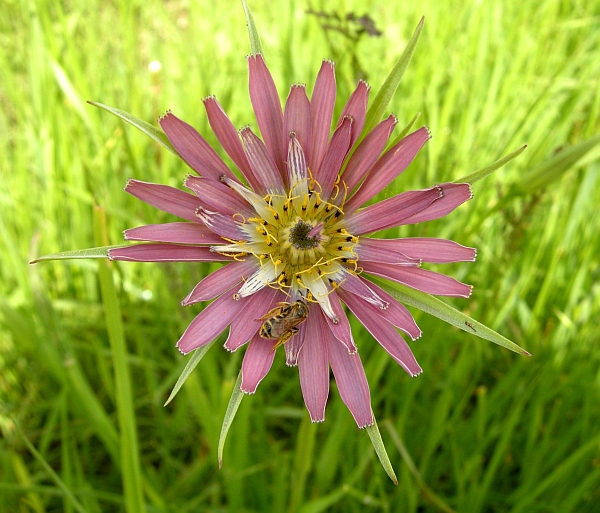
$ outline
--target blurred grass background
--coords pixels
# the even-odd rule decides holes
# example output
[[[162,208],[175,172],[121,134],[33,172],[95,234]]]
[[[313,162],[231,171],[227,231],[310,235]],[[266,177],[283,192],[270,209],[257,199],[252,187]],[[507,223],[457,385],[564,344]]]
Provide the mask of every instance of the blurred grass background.
[[[214,144],[200,99],[214,93],[237,126],[255,125],[248,96],[245,54],[250,53],[242,7],[237,1],[3,0],[0,15],[0,240],[0,512],[82,511],[175,512],[325,511],[594,512],[600,503],[600,287],[599,150],[597,144],[571,167],[552,165],[570,148],[600,133],[600,3],[596,0],[397,2],[362,0],[251,1],[268,63],[283,98],[292,82],[306,82],[310,91],[322,57],[337,61],[338,112],[360,76],[366,78],[376,94],[423,14],[426,18],[423,36],[391,106],[402,127],[419,111],[434,137],[397,183],[397,190],[423,188],[469,174],[527,143],[527,151],[496,174],[474,185],[475,199],[445,219],[399,230],[401,236],[442,236],[479,248],[478,262],[437,268],[476,286],[471,300],[452,300],[453,305],[520,344],[534,355],[528,359],[471,336],[417,311],[413,312],[425,335],[411,345],[425,372],[411,380],[357,323],[353,327],[372,390],[373,407],[400,483],[395,488],[377,461],[366,433],[358,429],[333,387],[324,424],[312,425],[303,405],[296,369],[285,368],[282,353],[256,394],[243,400],[225,447],[224,468],[218,471],[216,452],[221,422],[242,358],[213,347],[169,407],[162,406],[186,361],[173,346],[199,308],[178,304],[211,266],[179,264],[120,264],[107,267],[88,260],[27,264],[38,255],[120,242],[123,228],[171,220],[121,191],[128,177],[179,186],[188,171],[183,163],[133,128],[84,102],[101,101],[152,122],[168,108],[192,124]],[[356,34],[360,22],[313,15],[307,11],[370,16],[381,35]],[[163,64],[160,72],[148,69],[152,60]]]

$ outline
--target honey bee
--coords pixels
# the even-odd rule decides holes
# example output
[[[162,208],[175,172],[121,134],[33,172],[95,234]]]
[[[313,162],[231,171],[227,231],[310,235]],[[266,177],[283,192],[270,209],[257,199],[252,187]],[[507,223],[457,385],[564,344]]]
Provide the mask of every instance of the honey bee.
[[[260,336],[267,339],[278,340],[274,346],[273,350],[284,344],[299,331],[298,325],[306,320],[308,313],[308,306],[303,300],[298,300],[292,303],[281,302],[277,307],[268,312],[266,315],[256,320],[264,320],[259,332]]]

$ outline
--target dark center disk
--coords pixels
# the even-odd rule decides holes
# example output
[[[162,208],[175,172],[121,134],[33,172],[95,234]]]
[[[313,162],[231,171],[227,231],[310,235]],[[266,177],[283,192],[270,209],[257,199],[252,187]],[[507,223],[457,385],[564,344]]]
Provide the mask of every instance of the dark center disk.
[[[313,227],[309,224],[299,220],[296,225],[290,229],[290,233],[289,240],[296,249],[304,249],[304,250],[313,248],[317,246],[319,241],[317,236],[308,237],[308,235]]]

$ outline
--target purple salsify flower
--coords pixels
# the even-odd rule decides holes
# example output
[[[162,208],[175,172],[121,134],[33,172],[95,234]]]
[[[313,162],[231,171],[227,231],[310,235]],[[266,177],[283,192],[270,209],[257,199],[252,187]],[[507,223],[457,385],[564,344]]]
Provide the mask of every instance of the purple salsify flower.
[[[249,342],[242,364],[241,391],[252,394],[272,366],[277,341],[263,336],[262,323],[277,320],[289,323],[284,345],[287,365],[298,366],[303,396],[312,421],[323,421],[329,389],[329,366],[333,371],[340,394],[360,428],[374,424],[367,382],[343,303],[411,377],[423,372],[398,329],[414,340],[422,334],[408,310],[389,294],[363,276],[363,271],[435,295],[470,297],[471,287],[444,275],[420,268],[422,262],[444,263],[475,260],[476,251],[448,240],[432,238],[376,239],[367,235],[384,229],[441,218],[472,197],[469,184],[443,183],[426,190],[408,191],[361,209],[362,205],[387,187],[410,163],[431,135],[425,126],[408,135],[382,154],[397,120],[391,115],[366,134],[361,134],[365,122],[369,88],[361,81],[345,106],[330,138],[336,88],[333,62],[323,61],[310,101],[303,85],[293,85],[283,110],[274,83],[261,54],[248,57],[250,96],[263,140],[247,127],[238,132],[214,97],[203,100],[213,133],[247,182],[243,184],[195,129],[169,112],[158,121],[177,152],[200,176],[189,176],[184,184],[194,195],[168,186],[129,180],[125,190],[141,200],[188,221],[143,226],[125,231],[125,239],[151,243],[110,250],[110,259],[134,261],[219,261],[228,263],[203,279],[183,301],[183,305],[215,300],[194,319],[176,345],[185,354],[208,344],[230,325],[225,348],[232,352]],[[285,308],[300,300],[308,307],[307,316],[295,319],[286,318]]]

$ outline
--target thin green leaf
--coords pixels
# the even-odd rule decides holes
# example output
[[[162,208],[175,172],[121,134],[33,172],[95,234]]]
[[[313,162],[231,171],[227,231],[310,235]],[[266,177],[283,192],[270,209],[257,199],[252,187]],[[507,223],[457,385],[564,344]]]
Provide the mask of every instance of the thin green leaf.
[[[119,109],[97,102],[88,101],[87,103],[107,111],[111,113],[134,126],[179,157],[178,153],[170,142],[165,133],[155,127],[149,123]]]
[[[56,260],[81,259],[108,258],[108,250],[113,249],[127,247],[123,245],[111,245],[113,246],[108,246],[69,251],[42,256],[30,262],[32,264],[44,261]]]
[[[253,18],[252,13],[248,5],[245,0],[242,0],[242,4],[244,9],[247,25],[251,48],[251,52],[253,55],[258,54],[263,54],[262,44]]]
[[[383,442],[376,421],[374,421],[374,424],[365,428],[371,440],[371,442],[380,461],[384,469],[395,485],[398,485],[398,481],[388,456]]]
[[[526,148],[527,148],[527,144],[515,151],[503,157],[497,161],[492,164],[473,173],[465,176],[453,182],[454,183],[473,183],[486,177],[502,167],[510,161],[522,153]]]
[[[211,342],[199,348],[194,351],[192,356],[189,360],[180,376],[177,381],[170,395],[167,400],[164,404],[164,407],[168,405],[176,395],[193,370],[205,355],[212,346],[216,340],[216,339]]]
[[[220,434],[218,445],[218,463],[220,469],[223,461],[222,455],[225,442],[229,429],[245,394],[241,390],[240,385],[241,387],[242,374],[240,369],[238,377],[234,385],[231,397],[227,407]]]
[[[400,58],[385,81],[374,100],[367,113],[365,124],[362,133],[367,135],[377,124],[382,118],[392,98],[395,93],[414,52],[423,28],[424,22],[424,16],[419,23]]]
[[[550,158],[526,172],[515,186],[523,193],[530,193],[544,188],[558,179],[580,159],[597,144],[600,142],[600,133],[598,135],[570,147],[558,151]]]
[[[510,350],[528,356],[532,356],[526,351],[513,342],[484,325],[459,311],[435,297],[423,292],[419,291],[398,283],[394,283],[384,282],[371,276],[370,278],[385,290],[401,302],[417,308],[438,318],[460,329],[504,347]]]

